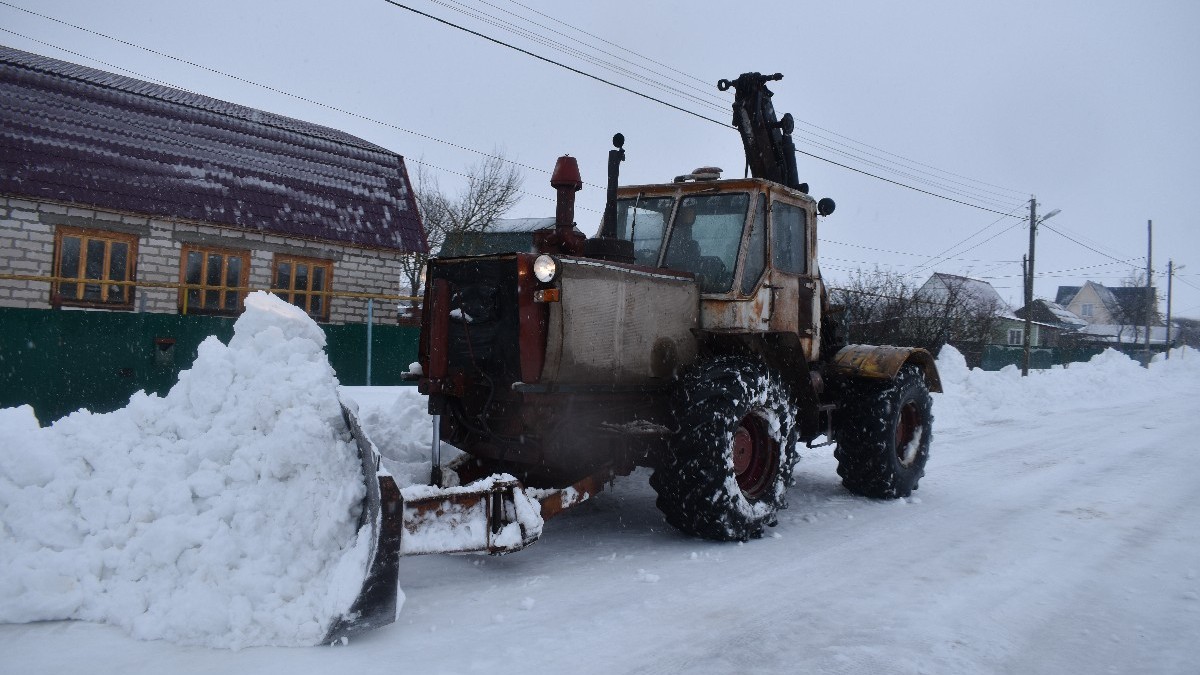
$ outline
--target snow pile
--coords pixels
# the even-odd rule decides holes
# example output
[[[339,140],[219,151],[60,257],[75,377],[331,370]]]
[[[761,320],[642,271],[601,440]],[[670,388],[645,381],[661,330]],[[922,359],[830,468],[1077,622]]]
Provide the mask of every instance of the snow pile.
[[[355,538],[363,491],[360,463],[340,413],[335,376],[324,354],[324,333],[302,311],[266,293],[250,294],[228,347],[211,337],[200,346],[197,360],[165,397],[135,393],[125,409],[101,415],[80,411],[41,429],[28,406],[0,412],[0,622],[22,622],[70,618],[115,623],[139,638],[233,648],[255,645],[311,645],[321,640],[334,617],[348,609],[364,577],[367,551]]]
[[[968,369],[961,353],[948,344],[938,353],[937,364],[944,391],[935,401],[936,426],[941,430],[977,428],[982,425],[999,425],[1058,414],[1092,404],[1098,412],[1118,410],[1123,402],[1144,399],[1147,391],[1176,392],[1190,397],[1200,376],[1200,352],[1185,347],[1173,350],[1170,361],[1158,356],[1148,369],[1122,353],[1109,349],[1086,362],[1054,367],[1048,370],[1031,370],[1029,377],[1022,377],[1017,367],[1009,366],[999,371]]]

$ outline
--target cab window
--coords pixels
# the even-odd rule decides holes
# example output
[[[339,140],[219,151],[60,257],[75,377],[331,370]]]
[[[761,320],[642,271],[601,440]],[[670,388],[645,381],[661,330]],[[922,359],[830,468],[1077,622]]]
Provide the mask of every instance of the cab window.
[[[741,292],[746,295],[753,292],[766,265],[766,195],[760,194],[757,200],[751,226],[741,284]]]
[[[806,212],[803,208],[775,200],[772,204],[772,228],[771,237],[773,266],[780,271],[796,274],[807,274],[807,253],[806,249],[807,231],[807,221]]]
[[[749,203],[749,195],[745,193],[685,196],[679,204],[671,229],[664,262],[665,267],[693,272],[698,279],[701,293],[724,293],[731,289],[738,252]]]
[[[669,217],[674,201],[674,197],[644,198],[639,197],[618,200],[616,206],[616,237],[634,242],[635,263],[652,266],[657,264],[665,231],[665,225]]]

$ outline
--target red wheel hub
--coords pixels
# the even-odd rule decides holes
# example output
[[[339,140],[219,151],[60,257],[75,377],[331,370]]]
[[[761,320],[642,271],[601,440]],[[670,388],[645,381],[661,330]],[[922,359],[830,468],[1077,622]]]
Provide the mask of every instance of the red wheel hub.
[[[779,461],[779,445],[768,433],[765,421],[752,413],[743,418],[734,433],[732,453],[735,477],[740,489],[748,499],[756,499],[765,494],[774,480]]]
[[[907,402],[901,407],[896,427],[896,441],[895,450],[901,464],[909,465],[916,453],[911,456],[906,453],[907,447],[913,440],[921,426],[921,418],[915,402]]]

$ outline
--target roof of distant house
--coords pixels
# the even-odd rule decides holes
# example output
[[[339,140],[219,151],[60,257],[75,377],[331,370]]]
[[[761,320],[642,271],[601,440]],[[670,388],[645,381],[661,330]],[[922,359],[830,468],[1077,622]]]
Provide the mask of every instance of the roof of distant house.
[[[136,213],[192,220],[309,239],[321,239],[379,248],[424,251],[427,246],[401,155],[337,130],[152,83],[0,46],[0,194]]]
[[[1016,318],[1011,309],[991,284],[985,281],[946,273],[935,273],[916,291],[916,296],[931,301],[945,302],[950,296],[952,288],[960,297],[977,306],[991,306],[997,316],[1008,318]]]

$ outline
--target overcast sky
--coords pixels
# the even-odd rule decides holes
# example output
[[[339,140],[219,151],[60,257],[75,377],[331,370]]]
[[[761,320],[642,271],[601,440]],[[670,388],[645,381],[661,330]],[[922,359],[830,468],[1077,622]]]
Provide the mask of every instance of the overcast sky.
[[[1028,224],[1006,214],[1027,217],[1029,196],[1036,195],[1040,214],[1062,209],[1038,230],[1036,295],[1053,298],[1057,287],[1092,280],[1119,286],[1135,266],[1145,270],[1148,219],[1154,222],[1153,264],[1165,308],[1167,260],[1176,262],[1174,314],[1200,318],[1200,239],[1195,204],[1200,177],[1200,3],[1087,1],[787,2],[772,3],[503,0],[400,0],[410,6],[716,120],[727,123],[730,96],[716,91],[715,81],[747,71],[782,72],[786,78],[773,86],[777,111],[797,118],[796,145],[805,152],[986,209],[957,204],[802,155],[799,172],[817,197],[833,197],[839,209],[820,224],[822,270],[835,283],[856,266],[912,272],[919,282],[934,270],[988,279],[1015,307],[1021,303],[1021,256],[1028,251]],[[627,136],[623,183],[660,182],[707,164],[739,177],[745,163],[736,130],[602,84],[379,0],[208,0],[204,3],[130,0],[0,0],[0,44],[167,83],[203,94],[342,129],[400,153],[431,166],[445,189],[456,189],[458,172],[496,150],[525,166],[525,197],[510,216],[553,216],[549,171],[560,153],[578,156],[587,187],[579,194],[578,222],[593,233],[603,207],[606,154],[614,131]],[[269,87],[272,91],[6,6],[19,7]],[[553,46],[511,32],[517,26]]]

